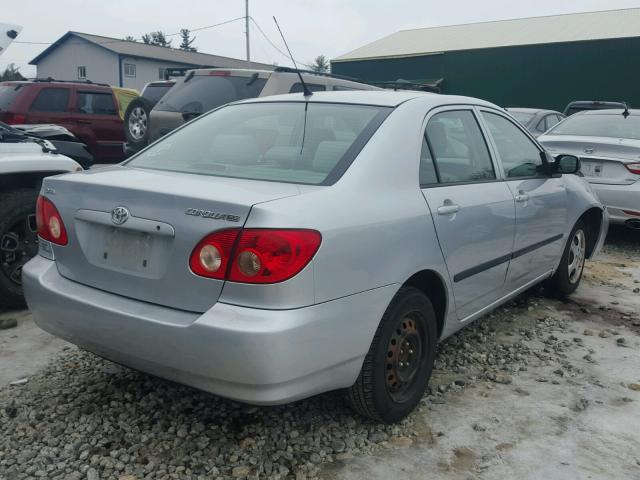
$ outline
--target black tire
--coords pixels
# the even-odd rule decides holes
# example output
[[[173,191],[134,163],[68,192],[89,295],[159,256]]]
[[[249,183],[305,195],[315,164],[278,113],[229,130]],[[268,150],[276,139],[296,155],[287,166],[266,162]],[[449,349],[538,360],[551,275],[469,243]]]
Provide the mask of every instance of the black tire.
[[[576,223],[569,236],[559,265],[556,271],[552,277],[545,282],[545,289],[549,295],[559,298],[563,298],[574,292],[578,287],[582,277],[586,255],[587,236],[588,232],[584,224],[581,220]],[[577,258],[575,253],[576,249],[576,242],[581,242],[582,258]],[[570,268],[571,265],[576,268]]]
[[[130,102],[125,112],[124,121],[124,131],[127,142],[132,145],[135,149],[140,149],[146,146],[148,142],[150,113],[153,107],[150,101],[143,97],[137,97]]]
[[[4,194],[0,196],[0,307],[9,309],[25,307],[21,282],[21,274],[22,266],[31,258],[37,254],[38,247],[35,220],[35,207],[37,195],[37,191],[29,189],[21,189]]]
[[[352,408],[362,415],[381,422],[390,423],[397,422],[409,414],[418,404],[423,396],[433,369],[437,342],[437,322],[432,304],[425,294],[413,287],[402,287],[396,294],[387,308],[378,327],[356,383],[347,390],[347,399]],[[410,337],[404,335],[412,329],[406,329],[412,321],[417,334]],[[414,372],[410,373],[401,367],[403,358],[412,362],[405,362]],[[408,345],[414,349],[402,351]],[[420,338],[421,345],[416,344],[416,338]],[[412,357],[403,356],[411,351]]]

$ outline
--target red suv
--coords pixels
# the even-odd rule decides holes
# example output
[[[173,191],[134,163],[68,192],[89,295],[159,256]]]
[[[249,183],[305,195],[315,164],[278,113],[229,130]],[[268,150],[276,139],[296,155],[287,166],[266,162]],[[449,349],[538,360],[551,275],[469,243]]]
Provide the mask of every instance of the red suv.
[[[54,124],[64,126],[79,138],[87,147],[96,162],[110,162],[119,161],[124,158],[123,147],[124,142],[123,123],[119,115],[117,100],[111,87],[105,84],[98,84],[87,82],[68,82],[38,79],[30,81],[10,81],[0,83],[0,120],[8,124]]]

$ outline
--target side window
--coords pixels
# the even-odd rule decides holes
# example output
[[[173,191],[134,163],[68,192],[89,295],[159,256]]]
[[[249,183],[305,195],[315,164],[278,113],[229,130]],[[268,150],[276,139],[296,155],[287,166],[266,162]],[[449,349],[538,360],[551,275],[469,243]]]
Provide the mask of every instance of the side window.
[[[557,114],[552,114],[547,117],[547,130],[554,126],[558,123],[560,122],[561,118],[556,115]]]
[[[306,84],[308,88],[311,92],[321,91],[325,91],[326,87],[323,85],[308,83],[306,83]],[[293,84],[289,92],[290,93],[302,93],[303,89],[302,84],[299,82]]]
[[[550,118],[550,116],[545,116],[539,121],[536,127],[536,130],[539,132],[544,132],[548,129],[547,124],[547,122]]]
[[[538,147],[516,126],[512,122],[501,116],[490,112],[482,112],[483,117],[487,123],[490,132],[496,145],[502,164],[505,176],[512,178],[537,176],[540,172],[542,161]]]
[[[426,128],[426,135],[433,152],[440,182],[447,183],[467,182],[491,180],[496,178],[487,145],[474,115],[470,110],[460,110],[458,111],[448,111],[436,114],[429,121]]]
[[[426,133],[422,138],[422,144],[419,171],[419,181],[421,186],[434,184],[438,183],[437,175],[435,169],[434,163],[432,158],[426,138]]]
[[[113,97],[110,93],[94,92],[82,92],[77,92],[76,108],[78,113],[85,114],[110,115],[117,115],[117,110],[113,101]]]
[[[38,94],[30,108],[31,111],[50,112],[65,112],[67,108],[69,96],[69,89],[63,88],[43,88]]]

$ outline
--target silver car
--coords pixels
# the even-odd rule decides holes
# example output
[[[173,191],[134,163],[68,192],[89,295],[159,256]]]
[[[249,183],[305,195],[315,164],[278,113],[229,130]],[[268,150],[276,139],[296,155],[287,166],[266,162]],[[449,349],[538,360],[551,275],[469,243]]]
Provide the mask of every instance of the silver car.
[[[608,210],[612,223],[623,224],[635,229],[640,229],[640,110],[602,110],[582,111],[571,116],[538,139],[553,155],[568,154],[579,156],[581,161],[581,171]]]
[[[23,267],[26,297],[38,326],[110,360],[229,398],[255,404],[279,404],[341,388],[357,411],[379,421],[394,422],[411,412],[424,393],[433,366],[437,342],[535,284],[545,281],[551,294],[568,295],[579,285],[584,263],[600,249],[608,226],[606,211],[577,172],[579,161],[569,155],[553,161],[524,129],[497,106],[477,99],[412,92],[345,91],[287,95],[241,101],[218,109],[182,127],[119,166],[45,179],[39,203],[40,255]]]

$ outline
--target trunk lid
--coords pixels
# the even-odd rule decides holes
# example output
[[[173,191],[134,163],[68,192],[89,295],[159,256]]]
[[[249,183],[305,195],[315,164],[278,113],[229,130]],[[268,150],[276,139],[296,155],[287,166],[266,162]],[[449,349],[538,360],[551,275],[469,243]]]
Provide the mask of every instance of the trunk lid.
[[[291,184],[255,181],[162,171],[147,170],[118,166],[46,179],[43,186],[44,193],[56,206],[61,215],[69,236],[69,245],[53,248],[59,273],[71,280],[117,294],[156,304],[189,311],[203,312],[216,303],[223,286],[224,281],[196,276],[189,270],[189,258],[196,244],[206,235],[214,231],[243,226],[252,206],[259,203],[299,194],[298,186]],[[129,216],[118,226],[126,212],[116,207],[124,207]]]
[[[571,154],[579,157],[582,165],[582,172],[587,180],[591,183],[625,185],[635,183],[640,177],[632,173],[626,168],[624,164],[640,162],[640,140],[600,137],[588,137],[564,135],[544,135],[538,138],[539,142],[554,156],[561,154]]]

